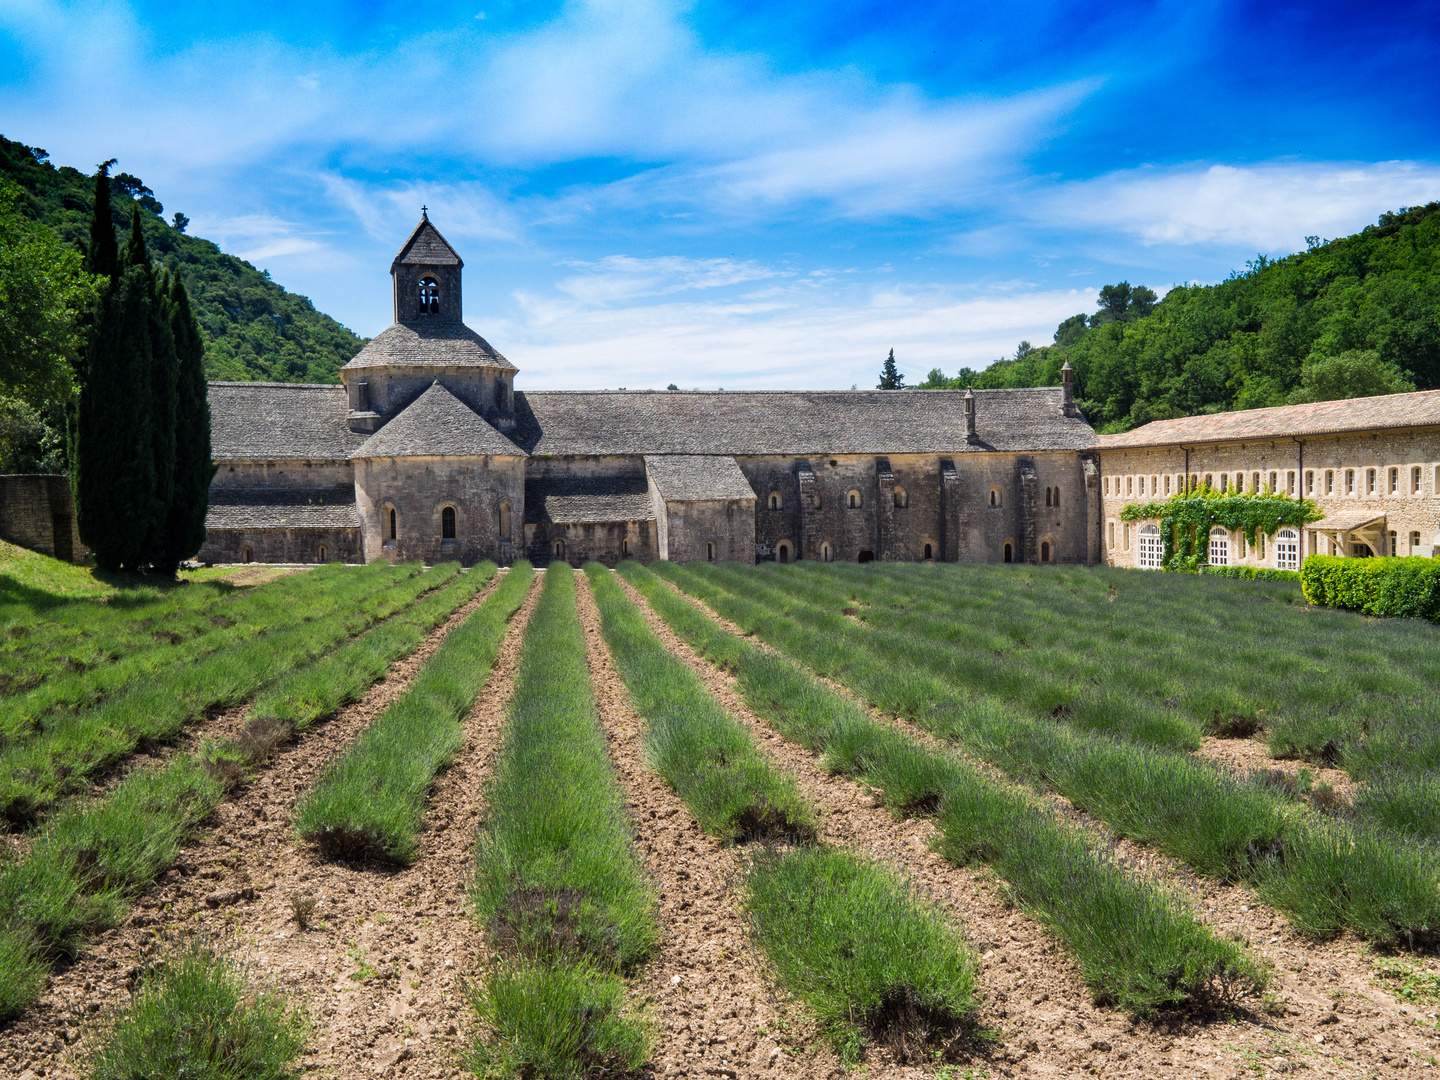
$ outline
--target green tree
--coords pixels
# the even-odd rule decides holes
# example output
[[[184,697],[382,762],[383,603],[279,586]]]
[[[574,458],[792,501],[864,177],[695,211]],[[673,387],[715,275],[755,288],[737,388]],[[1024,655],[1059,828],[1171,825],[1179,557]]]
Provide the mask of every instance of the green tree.
[[[22,218],[15,208],[21,189],[0,179],[0,395],[21,400],[41,414],[53,403],[62,403],[72,391],[72,370],[79,356],[81,340],[80,317],[94,301],[97,292],[93,279],[83,271],[79,253],[58,241],[49,229]]]
[[[121,269],[118,245],[114,229],[110,196],[112,187],[108,169],[116,162],[114,158],[98,165],[94,186],[93,206],[90,222],[90,233],[85,266],[91,273],[108,277],[112,283],[117,282]]]
[[[204,367],[204,344],[182,280],[177,275],[170,280],[169,310],[178,370],[173,495],[160,568],[173,572],[180,562],[194,555],[206,540],[205,526],[209,489],[217,467],[211,459],[211,437],[208,389]]]
[[[894,390],[904,388],[904,380],[902,375],[898,372],[892,347],[880,373],[880,381],[877,388],[884,390]]]
[[[1297,403],[1327,401],[1414,391],[1416,387],[1395,364],[1386,362],[1376,350],[1349,350],[1334,356],[1309,355],[1302,368],[1301,386],[1291,394],[1291,401]]]

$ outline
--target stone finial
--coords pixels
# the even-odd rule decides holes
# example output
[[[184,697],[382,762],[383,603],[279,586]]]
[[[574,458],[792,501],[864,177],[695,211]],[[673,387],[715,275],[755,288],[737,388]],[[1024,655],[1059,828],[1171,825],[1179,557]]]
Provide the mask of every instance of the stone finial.
[[[978,439],[976,428],[976,397],[973,388],[968,388],[963,400],[966,429],[966,443],[976,443]]]
[[[1066,416],[1074,416],[1079,414],[1074,399],[1074,370],[1067,358],[1062,367],[1062,413]]]

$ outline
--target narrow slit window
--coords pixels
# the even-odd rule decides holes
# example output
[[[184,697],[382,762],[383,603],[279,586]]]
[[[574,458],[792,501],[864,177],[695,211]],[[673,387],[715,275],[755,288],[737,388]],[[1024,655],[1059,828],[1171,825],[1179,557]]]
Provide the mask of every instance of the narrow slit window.
[[[391,508],[388,512],[389,538],[392,542],[397,540],[397,514],[395,509]]]
[[[442,509],[441,523],[442,527],[442,541],[456,541],[456,512],[454,507],[447,506]]]

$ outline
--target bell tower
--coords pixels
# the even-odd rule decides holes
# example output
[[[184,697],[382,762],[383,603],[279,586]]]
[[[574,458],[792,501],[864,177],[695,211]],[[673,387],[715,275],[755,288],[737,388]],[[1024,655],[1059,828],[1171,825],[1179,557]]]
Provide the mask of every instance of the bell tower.
[[[391,269],[394,300],[394,322],[420,327],[427,324],[458,323],[462,322],[461,279],[463,261],[428,219],[428,208],[422,206],[422,218],[393,261]]]

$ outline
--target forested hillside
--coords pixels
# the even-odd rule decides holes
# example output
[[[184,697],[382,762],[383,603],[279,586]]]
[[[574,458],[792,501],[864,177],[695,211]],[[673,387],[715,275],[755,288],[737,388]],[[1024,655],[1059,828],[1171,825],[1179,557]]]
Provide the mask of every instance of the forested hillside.
[[[1035,349],[1023,342],[1015,355],[978,372],[966,369],[949,378],[936,369],[922,386],[990,388],[1059,385],[1061,367],[1067,358],[1075,369],[1077,399],[1089,419],[1102,431],[1123,431],[1153,420],[1202,413],[1440,387],[1440,202],[1387,214],[1358,234],[1326,242],[1311,236],[1308,250],[1274,261],[1261,256],[1219,285],[1174,288],[1157,302],[1151,290],[1123,283],[1102,289],[1097,313],[1069,318],[1056,330],[1054,344]]]
[[[330,317],[316,310],[307,298],[286,291],[246,261],[224,253],[213,242],[185,234],[186,219],[179,213],[165,221],[162,205],[140,179],[121,171],[111,179],[113,219],[121,237],[128,235],[133,205],[140,205],[146,245],[153,259],[182,277],[204,337],[206,372],[210,379],[324,382],[338,382],[337,370],[356,353],[365,341]],[[63,242],[85,250],[93,198],[93,174],[49,163],[46,152],[0,137],[0,179],[17,182],[24,191],[15,206],[19,213],[50,228]]]

